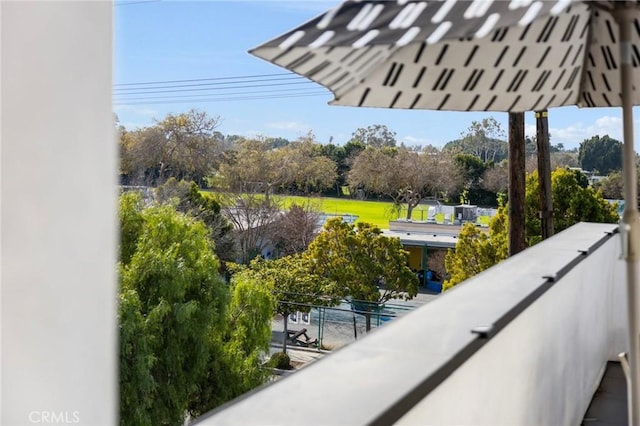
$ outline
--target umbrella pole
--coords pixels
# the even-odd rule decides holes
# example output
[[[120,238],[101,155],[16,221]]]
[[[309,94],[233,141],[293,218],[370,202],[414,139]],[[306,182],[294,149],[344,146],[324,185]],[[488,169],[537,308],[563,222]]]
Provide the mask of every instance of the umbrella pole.
[[[635,162],[632,95],[633,91],[631,52],[631,29],[634,17],[634,9],[625,7],[625,2],[620,2],[620,7],[616,7],[612,14],[618,24],[620,41],[621,80],[624,143],[623,164],[625,206],[621,228],[623,239],[623,256],[626,262],[626,266],[629,348],[628,361],[630,373],[627,378],[629,425],[640,425],[640,345],[638,325],[638,289],[637,285],[638,263],[640,256],[640,218],[637,206],[637,182]]]

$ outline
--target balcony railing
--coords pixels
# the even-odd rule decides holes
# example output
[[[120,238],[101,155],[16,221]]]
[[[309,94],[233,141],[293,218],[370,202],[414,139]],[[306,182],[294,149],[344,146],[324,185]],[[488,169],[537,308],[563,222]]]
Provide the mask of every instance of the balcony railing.
[[[626,316],[624,264],[620,257],[620,242],[615,225],[581,223],[499,264],[447,292],[436,300],[388,324],[367,336],[286,378],[236,400],[201,418],[199,424],[293,424],[458,424],[580,424],[603,374],[607,362],[626,349]]]

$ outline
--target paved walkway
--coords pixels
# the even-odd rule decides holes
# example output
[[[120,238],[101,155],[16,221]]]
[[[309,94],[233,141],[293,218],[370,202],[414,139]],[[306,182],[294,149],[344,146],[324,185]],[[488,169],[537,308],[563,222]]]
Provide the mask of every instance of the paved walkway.
[[[593,398],[582,423],[583,426],[624,426],[628,425],[627,396],[626,382],[620,362],[608,362],[606,371],[598,389]]]

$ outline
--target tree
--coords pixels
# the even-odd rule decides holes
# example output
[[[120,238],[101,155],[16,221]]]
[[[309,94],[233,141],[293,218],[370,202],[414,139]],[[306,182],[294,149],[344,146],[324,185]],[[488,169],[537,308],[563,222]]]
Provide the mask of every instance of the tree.
[[[314,239],[318,232],[318,224],[320,215],[309,208],[298,205],[294,203],[290,206],[288,211],[279,216],[274,223],[273,230],[273,241],[280,255],[291,255],[303,252]]]
[[[352,135],[350,142],[358,142],[362,143],[366,146],[369,146],[374,148],[395,147],[397,142],[396,139],[396,133],[392,131],[385,125],[381,125],[372,125],[365,128],[358,128]]]
[[[496,198],[496,193],[487,190],[483,185],[483,178],[486,172],[490,169],[493,164],[484,162],[478,157],[474,155],[461,153],[454,156],[454,161],[462,179],[467,203],[473,204],[490,205],[494,205]]]
[[[224,215],[233,225],[235,238],[239,248],[240,257],[239,262],[247,265],[252,259],[261,253],[263,249],[273,243],[274,225],[280,214],[279,206],[273,202],[268,202],[258,194],[247,193],[239,195],[219,195],[219,204]]]
[[[179,214],[170,206],[148,207],[138,213],[129,210],[124,218],[142,222],[141,226],[122,224],[125,229],[137,229],[138,233],[128,232],[126,247],[136,246],[127,263],[122,263],[120,271],[120,348],[121,418],[122,424],[139,422],[147,424],[182,424],[197,383],[205,370],[211,346],[211,334],[222,327],[228,296],[226,287],[217,274],[218,264],[204,225],[185,215]],[[140,205],[128,200],[121,209],[130,209]],[[123,199],[136,195],[126,194]]]
[[[329,306],[337,304],[339,300],[336,294],[336,285],[325,277],[313,273],[308,259],[300,255],[290,255],[270,261],[266,261],[260,258],[253,260],[250,264],[247,274],[270,289],[276,299],[275,312],[283,316],[283,352],[286,352],[288,333],[288,316],[295,312],[309,312],[312,306]]]
[[[204,178],[217,164],[217,160],[220,155],[218,133],[214,130],[219,126],[220,117],[210,117],[206,112],[194,110],[177,115],[169,114],[153,126],[121,134],[121,171],[128,179],[129,183],[152,184],[161,183],[172,176],[179,178],[190,179],[202,183]]]
[[[499,123],[492,116],[479,121],[473,121],[469,128],[461,135],[461,139],[447,143],[444,149],[451,151],[475,155],[484,162],[498,162],[507,158],[508,146],[505,140],[505,134]]]
[[[448,252],[445,258],[445,265],[449,278],[443,284],[443,290],[446,290],[498,263],[508,257],[508,218],[505,206],[500,206],[497,215],[492,218],[489,224],[489,234],[472,224],[467,222],[461,229],[455,249]]]
[[[307,192],[313,189],[320,190],[333,186],[336,179],[336,166],[334,162],[321,154],[314,143],[313,135],[310,134],[300,140],[277,149],[271,149],[269,142],[257,140],[246,140],[237,144],[236,151],[227,155],[227,161],[220,166],[220,173],[231,190],[238,192],[254,192],[259,191],[264,193],[266,202],[270,202],[270,195],[279,187],[290,185]]]
[[[238,246],[233,234],[233,226],[221,212],[220,204],[211,197],[206,197],[201,194],[198,185],[191,181],[179,181],[172,177],[156,189],[156,199],[161,203],[174,203],[175,208],[179,211],[190,215],[204,222],[210,232],[210,236],[214,244],[216,255],[221,261],[236,261],[238,254]]]
[[[554,229],[559,232],[580,221],[607,223],[617,223],[619,219],[615,205],[610,204],[603,198],[601,193],[589,186],[586,177],[582,173],[560,168],[552,172],[551,179]],[[526,222],[525,226],[528,245],[533,245],[541,240],[541,223],[538,213],[539,207],[538,182],[537,171],[527,175],[526,185],[525,208]]]
[[[623,199],[623,192],[624,188],[622,174],[619,172],[611,172],[608,176],[594,184],[594,188],[600,191],[605,199]]]
[[[360,187],[390,197],[397,206],[407,204],[407,219],[411,219],[412,211],[420,202],[427,195],[440,196],[454,189],[459,184],[458,175],[452,166],[451,157],[432,148],[419,152],[411,151],[403,147],[378,149],[369,147],[360,153],[354,160],[348,180],[352,187]]]
[[[215,337],[211,355],[205,371],[198,383],[198,391],[194,395],[190,405],[190,411],[194,417],[202,414],[265,383],[268,379],[268,372],[263,366],[263,357],[268,353],[272,335],[271,324],[275,303],[275,299],[270,289],[251,277],[239,273],[232,276],[230,290],[231,296],[226,315],[225,328]]]
[[[277,155],[278,161],[282,164],[287,164],[290,169],[288,175],[283,183],[293,186],[307,194],[314,190],[319,192],[325,189],[333,186],[337,178],[337,167],[336,162],[322,154],[321,146],[315,142],[315,136],[310,132],[305,136],[292,143],[284,149],[279,150]]]
[[[455,250],[448,253],[444,264],[451,278],[444,283],[443,288],[447,289],[471,277],[508,257],[508,222],[504,207],[500,207],[497,215],[490,221],[490,230],[488,236],[471,224],[465,224],[459,235]],[[580,221],[611,223],[617,223],[619,219],[616,210],[616,206],[608,203],[599,192],[588,186],[584,175],[567,169],[556,169],[551,175],[552,185],[553,215],[554,227],[558,232]],[[527,244],[531,246],[541,241],[541,222],[538,214],[539,203],[537,170],[527,175],[525,202],[525,227]]]
[[[128,193],[121,196],[120,211],[121,241],[119,270],[120,290],[118,313],[120,337],[120,424],[183,424],[186,415],[197,415],[247,391],[264,381],[265,375],[260,369],[259,353],[265,350],[270,339],[271,296],[260,291],[260,286],[250,288],[234,285],[230,304],[228,287],[217,273],[219,266],[205,225],[190,216],[177,212],[172,205],[144,206],[138,193]]]
[[[355,309],[365,315],[367,332],[371,327],[371,313],[376,311],[381,305],[393,298],[411,299],[417,294],[418,284],[417,277],[408,266],[408,253],[403,249],[399,239],[384,236],[379,228],[367,223],[359,222],[354,225],[346,223],[340,217],[327,220],[323,230],[311,244],[305,254],[310,260],[309,264],[313,273],[325,276],[340,286],[339,292],[350,298]]]
[[[622,168],[622,142],[621,142],[606,135],[602,137],[596,135],[589,139],[585,139],[580,145],[579,150],[579,159],[581,166],[584,170],[595,170],[602,175],[607,175],[612,171],[620,171]]]
[[[508,160],[504,160],[497,164],[493,164],[483,173],[481,184],[482,188],[496,194],[500,193],[507,194],[508,186],[509,181],[508,176]]]

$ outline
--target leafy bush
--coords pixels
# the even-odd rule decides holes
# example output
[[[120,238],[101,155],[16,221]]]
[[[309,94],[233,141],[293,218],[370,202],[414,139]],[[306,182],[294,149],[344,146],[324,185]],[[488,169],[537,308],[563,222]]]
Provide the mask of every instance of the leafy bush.
[[[292,368],[290,364],[290,358],[286,353],[282,352],[275,352],[271,357],[267,365],[271,368],[275,368],[279,369],[288,370]]]

